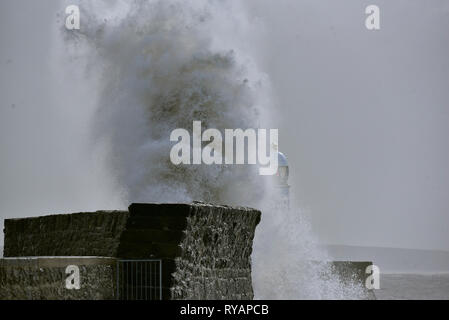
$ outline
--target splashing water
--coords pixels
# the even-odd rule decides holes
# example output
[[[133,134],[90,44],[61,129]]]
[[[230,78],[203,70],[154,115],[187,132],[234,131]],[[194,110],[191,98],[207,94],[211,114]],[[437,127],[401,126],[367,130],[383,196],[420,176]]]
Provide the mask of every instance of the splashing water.
[[[262,220],[256,233],[253,256],[253,281],[256,298],[274,299],[343,298],[363,298],[363,290],[354,285],[345,285],[323,264],[312,262],[329,260],[328,256],[318,248],[309,227],[300,210],[276,210],[266,200],[273,192],[270,181],[261,177],[254,166],[213,166],[197,165],[175,166],[170,162],[170,132],[177,128],[191,128],[193,120],[202,121],[204,127],[221,129],[230,128],[270,128],[272,105],[269,80],[259,71],[253,58],[249,43],[254,30],[245,14],[245,8],[237,1],[191,0],[161,0],[109,1],[80,1],[83,18],[80,32],[64,32],[66,43],[73,45],[75,56],[82,57],[91,74],[99,74],[96,79],[99,90],[94,126],[96,140],[107,146],[110,164],[117,181],[124,190],[128,202],[187,202],[198,200],[236,205],[254,206],[262,210]]]

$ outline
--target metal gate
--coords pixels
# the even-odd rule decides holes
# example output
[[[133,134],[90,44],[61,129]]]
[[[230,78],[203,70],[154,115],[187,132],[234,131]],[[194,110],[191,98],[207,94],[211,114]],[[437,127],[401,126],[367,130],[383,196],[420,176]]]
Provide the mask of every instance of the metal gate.
[[[151,260],[117,260],[117,299],[122,300],[162,300],[162,260],[149,259]]]

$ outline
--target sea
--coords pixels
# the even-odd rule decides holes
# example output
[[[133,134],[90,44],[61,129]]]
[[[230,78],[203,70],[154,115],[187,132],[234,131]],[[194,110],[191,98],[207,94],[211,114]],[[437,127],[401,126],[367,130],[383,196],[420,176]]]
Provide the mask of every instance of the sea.
[[[376,298],[382,300],[449,300],[449,252],[437,250],[423,250],[398,248],[370,247],[339,245],[325,245],[333,259],[338,260],[361,261],[371,261],[380,268],[380,288],[374,291]]]

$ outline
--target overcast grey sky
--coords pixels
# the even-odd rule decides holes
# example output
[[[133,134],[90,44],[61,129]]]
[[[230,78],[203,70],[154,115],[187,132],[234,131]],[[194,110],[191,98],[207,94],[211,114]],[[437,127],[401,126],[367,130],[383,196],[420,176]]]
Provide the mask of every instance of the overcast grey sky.
[[[277,96],[280,119],[280,146],[290,160],[292,192],[301,204],[310,210],[314,229],[325,243],[449,250],[449,2],[444,0],[337,1],[249,0],[253,19],[263,22],[260,66],[269,74]],[[89,123],[93,110],[93,104],[80,103],[87,90],[56,69],[52,58],[53,34],[57,24],[58,0],[1,0],[0,5],[0,219],[50,213],[115,208],[122,204],[101,161],[92,154],[89,145]],[[364,26],[364,8],[370,4],[377,4],[381,10],[381,31],[368,31]],[[80,80],[82,75],[70,75]]]
[[[449,1],[380,1],[282,1],[267,1],[260,14],[271,25],[266,65],[279,99],[279,112],[285,113],[280,134],[281,146],[289,158],[291,165],[293,192],[310,209],[314,227],[322,240],[333,243],[421,248],[449,249]],[[377,4],[381,11],[381,31],[368,31],[364,26],[364,8],[370,4]]]

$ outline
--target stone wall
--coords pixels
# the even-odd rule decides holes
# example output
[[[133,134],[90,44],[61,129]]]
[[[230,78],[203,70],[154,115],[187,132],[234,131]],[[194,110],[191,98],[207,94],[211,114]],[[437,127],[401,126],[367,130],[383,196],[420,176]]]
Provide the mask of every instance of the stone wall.
[[[260,220],[260,211],[248,208],[211,205],[197,202],[192,204],[132,204],[127,211],[103,211],[22,219],[5,220],[5,257],[44,256],[105,256],[126,259],[163,259],[163,299],[252,299],[251,261],[252,245],[255,229]]]
[[[5,242],[4,243],[4,257],[49,256],[96,256],[115,257],[120,239],[129,215],[128,211],[98,211],[89,213],[60,214],[47,216],[18,219],[6,219],[4,225]]]
[[[251,261],[252,245],[255,229],[260,220],[261,213],[257,210],[247,208],[211,205],[197,202],[192,204],[134,204],[129,207],[130,217],[122,236],[118,250],[118,256],[122,258],[134,259],[145,258],[158,258],[163,259],[163,293],[164,299],[253,299],[251,272]]]
[[[42,257],[40,258],[10,258],[0,259],[0,300],[12,300],[17,299],[21,300],[25,299],[30,300],[45,300],[49,299],[53,300],[68,299],[80,300],[89,299],[99,299],[103,300],[114,299],[116,290],[114,285],[116,260],[110,258],[88,257]],[[79,266],[81,286],[80,290],[70,290],[66,288],[66,280],[69,275],[65,273],[68,265],[74,265]]]
[[[171,289],[171,299],[253,299],[251,272],[251,261],[252,245],[255,229],[260,220],[260,212],[254,209],[217,206],[197,203],[187,207],[167,211],[159,216],[160,219],[175,219],[179,222],[172,225],[181,226],[182,234],[178,234],[171,239],[176,239],[176,243],[153,243],[159,256],[166,258],[165,265],[170,266],[168,259],[173,259],[171,278],[165,283],[165,287]],[[139,214],[146,216],[145,212],[162,212],[149,205],[134,205],[130,207],[130,215]],[[169,227],[169,224],[162,224],[158,231],[171,232],[179,232],[179,229]]]

